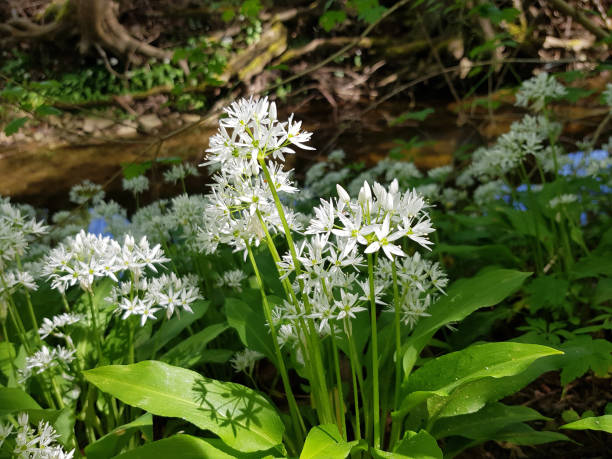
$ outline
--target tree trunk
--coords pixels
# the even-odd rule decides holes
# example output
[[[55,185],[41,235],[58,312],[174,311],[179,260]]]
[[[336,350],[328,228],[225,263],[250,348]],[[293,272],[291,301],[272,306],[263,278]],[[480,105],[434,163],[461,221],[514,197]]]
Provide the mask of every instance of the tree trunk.
[[[25,39],[46,40],[65,39],[67,35],[78,34],[80,38],[78,46],[79,51],[84,54],[90,51],[92,47],[103,54],[105,49],[116,56],[131,60],[136,60],[143,57],[150,57],[162,59],[171,57],[171,53],[151,45],[135,38],[119,23],[113,2],[109,0],[65,0],[61,7],[57,9],[54,21],[47,24],[37,24],[26,18],[14,18],[0,25],[0,32],[5,32],[9,39]]]

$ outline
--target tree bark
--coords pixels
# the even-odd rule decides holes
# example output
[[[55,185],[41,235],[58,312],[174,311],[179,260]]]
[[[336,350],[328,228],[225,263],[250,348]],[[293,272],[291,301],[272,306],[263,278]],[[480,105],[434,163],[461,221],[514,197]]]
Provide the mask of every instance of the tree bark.
[[[80,37],[78,48],[83,55],[93,49],[105,49],[116,56],[131,60],[136,60],[143,57],[150,57],[161,59],[172,57],[170,52],[156,47],[135,38],[119,23],[113,2],[109,0],[66,0],[58,11],[53,22],[40,25],[27,18],[17,18],[9,20],[4,24],[0,24],[0,32],[5,32],[11,39],[30,39],[34,40],[57,39],[65,38],[67,34],[77,33]]]

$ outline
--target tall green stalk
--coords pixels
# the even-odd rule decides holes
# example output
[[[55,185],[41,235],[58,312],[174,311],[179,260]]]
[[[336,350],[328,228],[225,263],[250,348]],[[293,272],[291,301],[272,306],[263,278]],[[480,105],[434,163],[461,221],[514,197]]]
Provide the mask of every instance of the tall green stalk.
[[[368,254],[368,273],[370,294],[371,324],[371,343],[372,365],[373,405],[373,410],[374,448],[380,448],[381,442],[380,419],[379,384],[378,351],[377,326],[377,315],[375,299],[374,272],[374,263],[372,254]]]
[[[324,367],[322,362],[321,345],[319,337],[311,321],[307,322],[310,357],[313,359],[314,365],[315,384],[318,384],[323,404],[320,408],[321,417],[320,421],[323,423],[333,423],[334,418],[329,399],[325,394],[328,394],[327,386]],[[301,269],[292,235],[277,191],[270,173],[265,162],[265,158],[262,153],[258,159],[263,172],[273,197],[278,214],[282,224],[285,236],[294,266],[295,272],[298,277],[299,286],[301,291],[304,292],[304,282],[300,277]],[[311,307],[307,298],[304,294],[302,297],[306,314],[311,313]]]
[[[289,379],[287,371],[277,338],[276,328],[273,324],[271,310],[265,291],[263,282],[255,259],[250,244],[245,240],[249,258],[255,274],[262,298],[263,308],[270,330],[279,370],[288,401],[292,421],[301,443],[303,436],[306,432],[306,428],[290,385]]]

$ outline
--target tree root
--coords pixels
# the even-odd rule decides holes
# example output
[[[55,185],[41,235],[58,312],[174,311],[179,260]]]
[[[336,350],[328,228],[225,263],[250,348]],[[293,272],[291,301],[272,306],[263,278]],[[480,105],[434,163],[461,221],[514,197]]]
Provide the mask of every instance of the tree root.
[[[0,25],[0,32],[4,32],[11,39],[48,40],[65,38],[65,34],[73,31],[80,34],[79,50],[83,55],[93,48],[99,50],[104,49],[119,57],[134,61],[144,58],[166,59],[171,57],[171,52],[156,47],[135,38],[119,23],[113,2],[109,0],[66,0],[61,9],[62,13],[55,16],[54,21],[47,24],[37,24],[26,18],[14,18]]]

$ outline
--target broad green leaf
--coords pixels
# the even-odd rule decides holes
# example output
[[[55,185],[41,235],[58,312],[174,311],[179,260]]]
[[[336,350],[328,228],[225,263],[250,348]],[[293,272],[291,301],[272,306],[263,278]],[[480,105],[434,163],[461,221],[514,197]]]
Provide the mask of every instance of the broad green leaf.
[[[558,432],[544,431],[537,431],[526,424],[520,424],[511,425],[497,433],[490,440],[509,442],[519,445],[534,445],[558,441],[571,441],[568,437]]]
[[[404,347],[415,347],[418,355],[436,331],[444,325],[461,320],[476,310],[481,308],[495,305],[519,288],[524,281],[531,273],[505,269],[490,269],[468,279],[462,279],[453,283],[449,288],[446,295],[434,304],[428,311],[431,315],[420,320]]]
[[[488,377],[468,383],[456,389],[448,396],[442,396],[434,395],[427,400],[427,408],[429,412],[435,413],[438,419],[445,417],[474,413],[482,408],[488,403],[500,400],[507,396],[515,393],[544,373],[558,369],[558,359],[564,356],[554,355],[536,360],[524,371],[515,375],[501,378]]]
[[[319,458],[340,459],[344,459],[348,455],[352,447],[358,442],[354,441],[349,443],[344,441],[341,436],[337,426],[334,424],[327,424],[313,427],[308,434],[302,451],[300,455],[300,459],[315,459]]]
[[[192,367],[206,357],[205,350],[208,343],[214,339],[220,334],[229,328],[228,325],[219,323],[211,325],[192,336],[181,342],[164,354],[160,359],[161,360],[172,365],[188,368]]]
[[[248,304],[241,300],[234,298],[226,298],[225,309],[229,325],[237,331],[243,344],[247,347],[251,349],[262,353],[275,363],[276,361],[272,340],[262,311],[257,312]]]
[[[8,136],[10,136],[17,132],[28,120],[28,117],[21,117],[11,121],[6,125],[4,129],[4,133]]]
[[[46,116],[49,115],[60,115],[64,112],[52,106],[46,105],[40,105],[40,106],[36,108],[35,112],[40,115]]]
[[[152,430],[153,422],[151,413],[146,413],[132,422],[118,427],[89,445],[85,448],[85,452],[88,459],[104,459],[115,456],[128,442],[134,433],[140,430],[147,431],[148,433],[147,437],[152,438]]]
[[[0,388],[0,416],[2,415],[33,409],[39,410],[42,409],[41,407],[32,397],[22,390],[18,388]]]
[[[229,446],[243,452],[257,451],[271,448],[281,443],[284,427],[278,414],[267,400],[252,390],[236,383],[222,382],[202,377],[198,373],[156,361],[146,361],[130,365],[112,365],[97,368],[83,372],[86,379],[101,390],[110,394],[127,404],[138,407],[155,415],[180,418],[192,423],[200,428],[209,430],[216,434]]]
[[[442,459],[443,453],[439,447],[435,438],[428,432],[423,430],[422,430],[417,433],[412,431],[407,431],[404,437],[394,451],[395,456],[417,459]]]
[[[561,369],[561,385],[566,385],[585,374],[589,369],[593,370],[597,376],[605,377],[612,365],[612,343],[604,339],[594,339],[590,336],[586,335],[565,342],[559,347],[565,354],[555,359]]]
[[[137,349],[138,360],[149,358],[157,353],[165,345],[174,338],[179,335],[179,333],[204,315],[208,309],[210,302],[198,300],[191,305],[193,313],[183,312],[180,317],[173,317],[169,320],[165,321],[154,335],[144,343],[140,343]]]
[[[331,31],[334,28],[346,20],[346,12],[339,10],[327,10],[319,19],[319,25],[327,32]]]
[[[482,409],[475,413],[468,414],[439,419],[435,424],[431,432],[438,439],[450,436],[461,436],[472,439],[488,439],[494,434],[510,425],[523,422],[537,420],[544,420],[548,419],[536,411],[530,408],[522,406],[509,406],[496,402],[488,405]]]
[[[412,112],[406,112],[402,114],[396,118],[392,119],[389,123],[390,126],[394,126],[402,123],[408,120],[412,120],[423,121],[430,115],[436,111],[432,108],[426,108],[420,111]]]
[[[584,430],[588,429],[593,430],[604,431],[608,433],[612,433],[612,415],[602,415],[604,416],[586,418],[573,422],[561,426],[561,428],[575,430]]]
[[[612,277],[612,265],[608,256],[601,256],[593,254],[583,258],[580,260],[573,266],[571,275],[573,279],[579,279],[589,277],[597,277],[601,275]]]
[[[114,457],[117,459],[160,459],[176,457],[183,459],[230,459],[234,457],[223,452],[213,446],[205,440],[189,435],[180,434],[150,443]]]
[[[400,411],[405,412],[434,395],[447,396],[454,390],[464,384],[484,378],[500,378],[517,374],[527,369],[532,362],[539,358],[562,353],[559,351],[545,346],[508,342],[477,345],[430,360],[423,366],[411,374],[407,382],[402,385],[401,392],[402,402]]]

